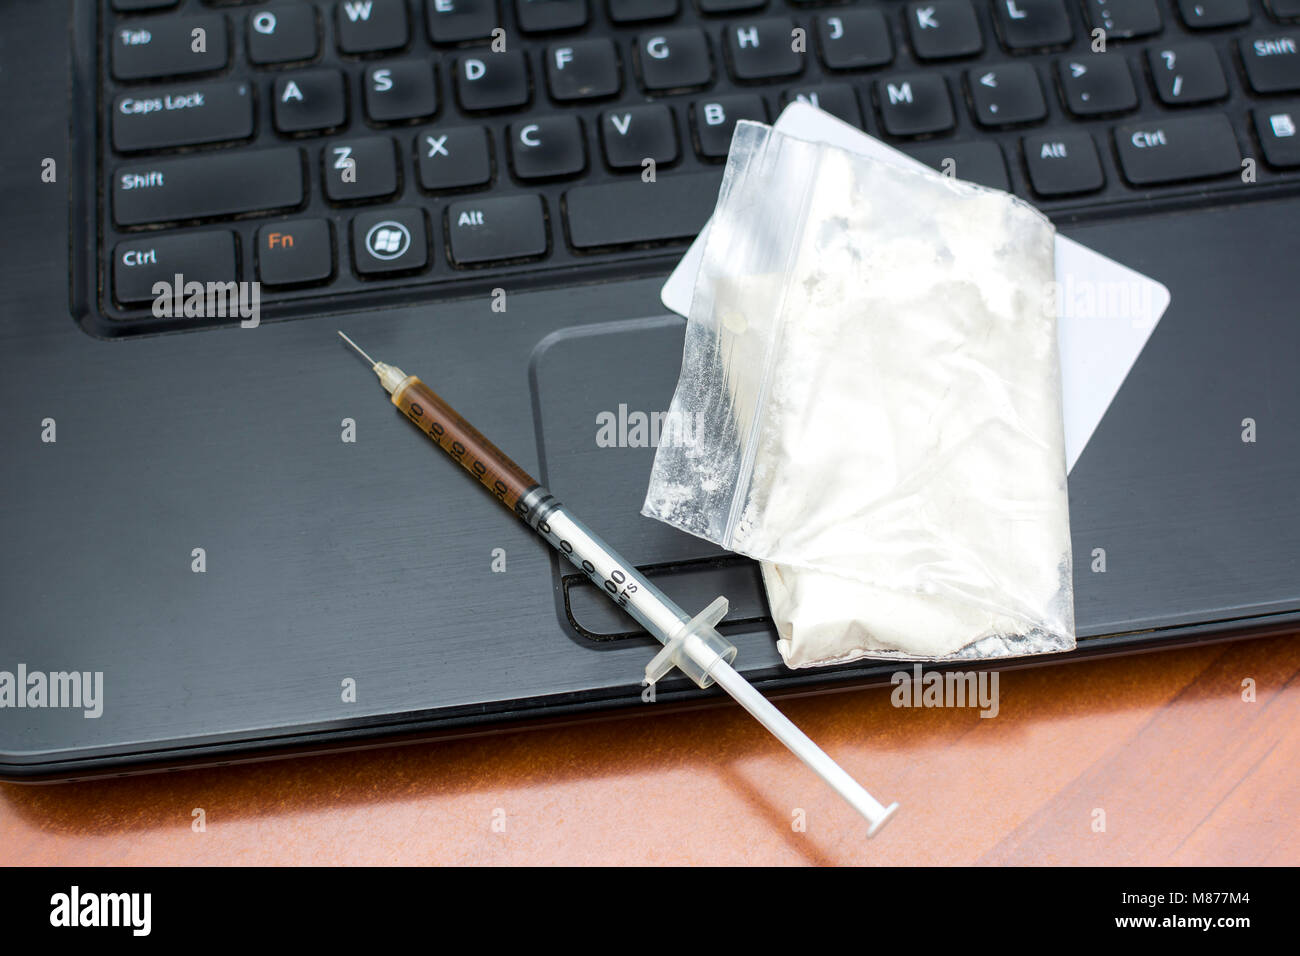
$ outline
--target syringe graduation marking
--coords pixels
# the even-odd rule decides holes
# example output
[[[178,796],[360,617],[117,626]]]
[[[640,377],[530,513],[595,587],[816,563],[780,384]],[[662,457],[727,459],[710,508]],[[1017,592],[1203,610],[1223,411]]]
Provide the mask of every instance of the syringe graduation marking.
[[[884,807],[836,764],[729,665],[736,650],[708,624],[699,624],[565,508],[541,485],[416,377],[372,358],[340,330],[341,338],[372,367],[393,402],[417,427],[578,568],[602,591],[667,647],[660,657],[677,648],[670,660],[702,687],[718,684],[873,824],[868,835],[873,835],[898,806]],[[718,617],[725,611],[725,599],[717,600]]]

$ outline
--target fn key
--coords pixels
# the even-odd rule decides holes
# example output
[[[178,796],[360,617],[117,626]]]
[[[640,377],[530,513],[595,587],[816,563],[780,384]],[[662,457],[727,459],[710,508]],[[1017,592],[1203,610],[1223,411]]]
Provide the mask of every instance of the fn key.
[[[276,222],[262,226],[258,231],[256,241],[258,273],[261,281],[268,286],[308,285],[329,279],[333,271],[333,244],[329,222],[322,219],[301,219]]]

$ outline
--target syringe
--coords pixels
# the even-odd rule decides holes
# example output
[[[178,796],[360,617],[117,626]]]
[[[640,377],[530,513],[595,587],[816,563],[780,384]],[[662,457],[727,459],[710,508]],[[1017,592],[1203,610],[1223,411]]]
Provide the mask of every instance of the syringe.
[[[664,647],[645,667],[645,681],[652,685],[676,665],[702,689],[717,683],[871,823],[868,835],[873,836],[899,805],[883,806],[730,666],[738,650],[714,628],[728,611],[727,599],[721,596],[695,617],[690,617],[636,569],[578,520],[539,483],[488,440],[418,378],[372,358],[340,331],[341,338],[368,363],[393,401],[406,417],[582,572],[593,584],[646,628]]]

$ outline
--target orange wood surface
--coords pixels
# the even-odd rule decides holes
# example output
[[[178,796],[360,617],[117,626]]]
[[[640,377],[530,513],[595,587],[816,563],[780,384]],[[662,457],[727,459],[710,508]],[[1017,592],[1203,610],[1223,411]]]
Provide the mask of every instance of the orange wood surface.
[[[0,862],[7,864],[951,864],[1300,864],[1300,635],[1000,673],[1000,715],[982,720],[975,710],[894,708],[888,688],[785,700],[781,708],[879,798],[903,803],[899,813],[874,840],[846,806],[744,713],[730,704],[703,711],[618,719],[462,740],[91,783],[49,786],[0,785]],[[206,832],[191,828],[193,809],[205,810]],[[1243,701],[1242,681],[1254,680],[1256,700]],[[1093,831],[1098,808],[1105,812],[1105,832]],[[792,826],[799,810],[807,828]]]

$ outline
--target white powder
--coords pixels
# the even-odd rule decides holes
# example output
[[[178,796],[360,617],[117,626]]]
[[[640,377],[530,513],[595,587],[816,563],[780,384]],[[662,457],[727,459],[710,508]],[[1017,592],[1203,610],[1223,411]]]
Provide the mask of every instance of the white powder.
[[[1047,293],[1053,278],[1053,229],[1038,213],[1004,196],[829,151],[823,151],[801,243],[785,281],[784,320],[769,392],[761,408],[751,481],[727,546],[764,560],[763,574],[785,661],[795,667],[871,656],[944,657],[982,641],[975,653],[1029,653],[1073,642],[1068,514],[1054,311]],[[753,295],[771,295],[772,278],[718,286],[714,307],[724,316],[754,309]]]
[[[1074,644],[1070,545],[1054,296],[1054,231],[1047,219],[1012,197],[787,137],[760,124],[738,124],[719,203],[711,223],[687,328],[682,370],[668,418],[698,421],[692,443],[659,444],[643,513],[759,560],[783,657],[794,668],[869,657],[994,657],[1068,649]]]

